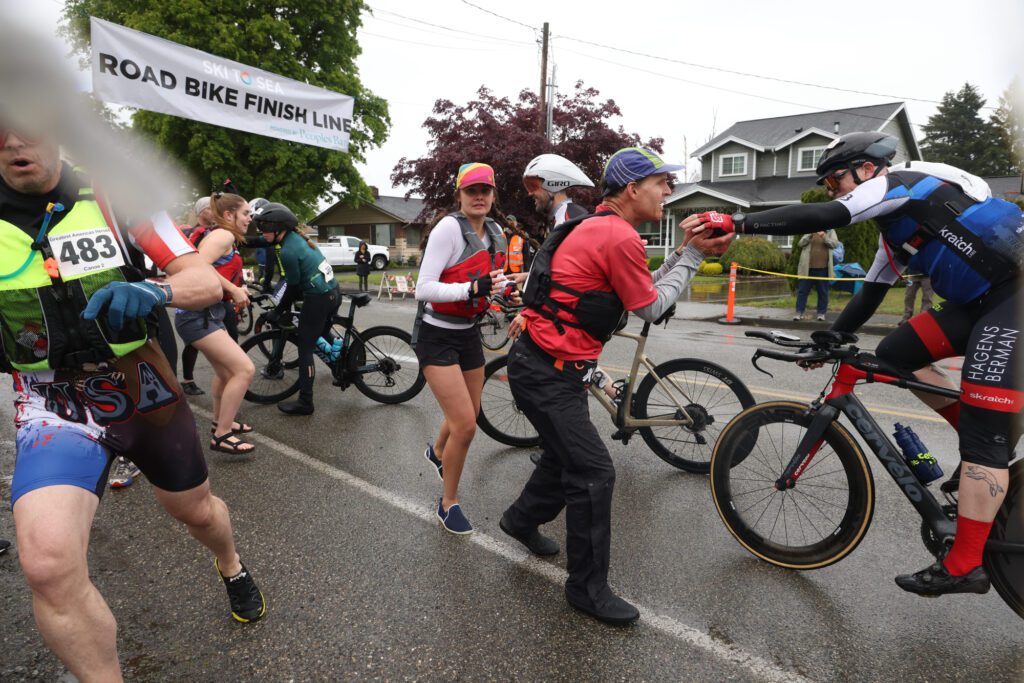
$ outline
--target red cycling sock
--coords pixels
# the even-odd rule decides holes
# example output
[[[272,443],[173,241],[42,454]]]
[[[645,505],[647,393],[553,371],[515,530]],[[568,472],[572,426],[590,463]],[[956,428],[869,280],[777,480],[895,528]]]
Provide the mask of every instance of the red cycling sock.
[[[953,576],[963,576],[981,564],[984,546],[994,522],[983,522],[970,519],[961,515],[957,520],[956,534],[952,548],[943,563],[947,571]]]
[[[948,422],[956,430],[958,427],[960,412],[960,402],[958,401],[940,409],[936,409],[936,412]]]

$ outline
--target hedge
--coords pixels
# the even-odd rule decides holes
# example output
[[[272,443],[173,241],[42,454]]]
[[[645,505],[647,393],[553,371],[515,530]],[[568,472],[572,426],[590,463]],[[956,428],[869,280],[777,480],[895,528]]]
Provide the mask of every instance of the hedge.
[[[786,265],[786,257],[777,244],[763,238],[746,236],[734,240],[726,252],[721,256],[720,261],[723,264],[735,262],[742,266],[755,269],[776,272],[783,272]]]

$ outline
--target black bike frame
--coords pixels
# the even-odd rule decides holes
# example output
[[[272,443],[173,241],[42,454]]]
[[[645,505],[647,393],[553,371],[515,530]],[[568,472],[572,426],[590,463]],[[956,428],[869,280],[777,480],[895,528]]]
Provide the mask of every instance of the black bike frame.
[[[926,486],[921,483],[909,468],[900,452],[853,391],[857,382],[888,384],[955,399],[960,399],[960,391],[861,369],[843,361],[840,365],[830,392],[823,402],[809,406],[814,416],[792,459],[776,483],[777,489],[793,488],[802,473],[806,470],[820,445],[827,427],[842,414],[846,416],[870,448],[937,538],[947,541],[955,536],[956,522],[948,518],[941,505]],[[1008,553],[1024,553],[1024,544],[990,540],[985,545],[987,550]]]

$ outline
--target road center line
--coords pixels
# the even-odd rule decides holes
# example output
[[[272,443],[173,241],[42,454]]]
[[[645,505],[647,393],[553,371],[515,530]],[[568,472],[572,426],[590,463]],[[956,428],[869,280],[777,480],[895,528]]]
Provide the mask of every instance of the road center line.
[[[779,667],[769,661],[735,646],[716,639],[709,634],[665,615],[660,615],[623,595],[637,607],[642,613],[641,624],[651,627],[677,640],[700,649],[720,659],[733,663],[765,681],[807,683],[811,680],[796,673]],[[246,434],[246,439],[260,443],[295,461],[331,478],[344,483],[376,499],[429,524],[437,524],[437,519],[433,510],[393,492],[384,489],[258,432]],[[555,584],[563,585],[567,577],[565,570],[546,561],[542,561],[520,549],[478,531],[465,538],[470,542]],[[193,413],[208,419],[213,419],[212,413],[204,408],[192,405]]]

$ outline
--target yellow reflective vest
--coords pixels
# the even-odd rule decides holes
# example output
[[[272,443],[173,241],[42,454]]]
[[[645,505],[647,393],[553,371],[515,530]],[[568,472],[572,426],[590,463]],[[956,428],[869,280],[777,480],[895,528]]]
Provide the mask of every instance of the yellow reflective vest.
[[[7,363],[18,371],[35,371],[62,369],[80,369],[87,363],[94,364],[119,358],[142,346],[147,338],[145,323],[140,320],[129,321],[124,328],[116,333],[109,329],[104,317],[92,322],[82,319],[81,314],[93,294],[108,283],[128,280],[127,266],[99,266],[84,273],[52,277],[46,266],[47,253],[33,246],[34,239],[17,225],[0,220],[0,337]],[[61,260],[70,259],[101,262],[113,258],[111,249],[116,249],[124,265],[129,262],[112,230],[108,235],[95,231],[109,226],[90,188],[83,188],[68,214],[49,228],[43,241],[48,251],[52,240],[63,237],[59,242],[65,249]]]

